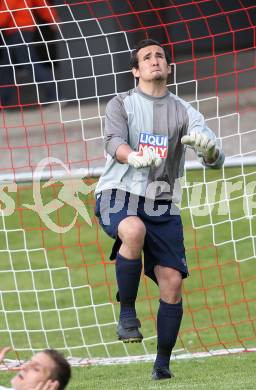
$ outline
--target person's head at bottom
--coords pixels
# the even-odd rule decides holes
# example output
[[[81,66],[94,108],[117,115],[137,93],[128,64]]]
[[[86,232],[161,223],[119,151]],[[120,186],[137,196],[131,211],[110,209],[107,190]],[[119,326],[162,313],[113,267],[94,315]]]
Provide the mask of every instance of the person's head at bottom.
[[[35,354],[30,361],[26,363],[15,377],[10,381],[14,390],[61,390],[65,388],[68,383],[71,376],[71,367],[67,361],[58,351],[51,349],[47,349]]]

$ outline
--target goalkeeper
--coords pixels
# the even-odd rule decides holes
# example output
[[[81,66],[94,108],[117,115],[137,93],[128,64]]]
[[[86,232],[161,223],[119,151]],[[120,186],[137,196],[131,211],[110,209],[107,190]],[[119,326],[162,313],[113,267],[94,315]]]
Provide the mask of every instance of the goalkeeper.
[[[116,276],[118,287],[117,297],[120,302],[120,315],[117,331],[118,338],[124,342],[141,342],[143,337],[140,331],[140,322],[137,317],[135,305],[142,267],[142,251],[144,255],[144,273],[158,284],[160,296],[157,318],[157,353],[151,378],[155,380],[171,378],[172,374],[169,367],[171,353],[176,341],[183,315],[182,302],[182,280],[188,276],[188,271],[183,240],[183,229],[178,206],[181,196],[179,180],[183,173],[185,150],[187,146],[194,149],[203,165],[213,168],[220,168],[224,161],[224,156],[216,141],[214,133],[206,126],[203,116],[189,104],[170,92],[166,87],[168,76],[171,72],[169,55],[159,43],[149,39],[140,42],[132,53],[131,66],[133,75],[138,81],[137,87],[110,100],[106,108],[105,131],[105,146],[107,154],[106,166],[96,188],[96,214],[102,227],[108,235],[115,239],[111,259],[116,259]]]

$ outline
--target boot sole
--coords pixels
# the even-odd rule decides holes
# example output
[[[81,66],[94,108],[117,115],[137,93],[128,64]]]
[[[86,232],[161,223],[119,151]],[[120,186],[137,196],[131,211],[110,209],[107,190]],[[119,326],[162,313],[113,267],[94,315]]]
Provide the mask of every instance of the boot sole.
[[[142,342],[142,338],[130,338],[126,339],[119,337],[118,336],[118,340],[122,341],[124,343],[140,343]]]

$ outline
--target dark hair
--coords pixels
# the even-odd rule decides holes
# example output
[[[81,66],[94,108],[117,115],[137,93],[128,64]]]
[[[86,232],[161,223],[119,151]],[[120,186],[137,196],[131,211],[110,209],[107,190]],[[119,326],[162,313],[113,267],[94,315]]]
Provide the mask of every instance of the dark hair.
[[[69,381],[71,377],[71,366],[61,353],[53,349],[46,349],[42,351],[42,352],[46,354],[52,359],[55,364],[55,368],[53,370],[51,374],[51,378],[52,380],[56,380],[60,383],[59,384],[58,390],[62,390],[65,388]]]
[[[170,53],[169,55],[169,53],[164,46],[161,45],[158,41],[151,39],[146,39],[141,41],[137,44],[132,52],[130,62],[130,66],[137,69],[138,67],[138,57],[137,55],[140,49],[145,48],[145,47],[155,45],[161,47],[164,51],[166,60],[169,65],[171,61]]]

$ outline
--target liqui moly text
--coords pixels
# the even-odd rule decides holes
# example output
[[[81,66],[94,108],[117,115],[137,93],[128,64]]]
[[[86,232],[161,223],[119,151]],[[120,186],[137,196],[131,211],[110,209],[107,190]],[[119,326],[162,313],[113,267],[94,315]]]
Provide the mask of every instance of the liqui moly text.
[[[168,147],[168,137],[163,135],[151,134],[152,133],[141,132],[139,138],[139,151],[143,151],[146,148],[150,148],[148,147],[155,149],[156,153],[158,157],[165,158],[167,157]]]

